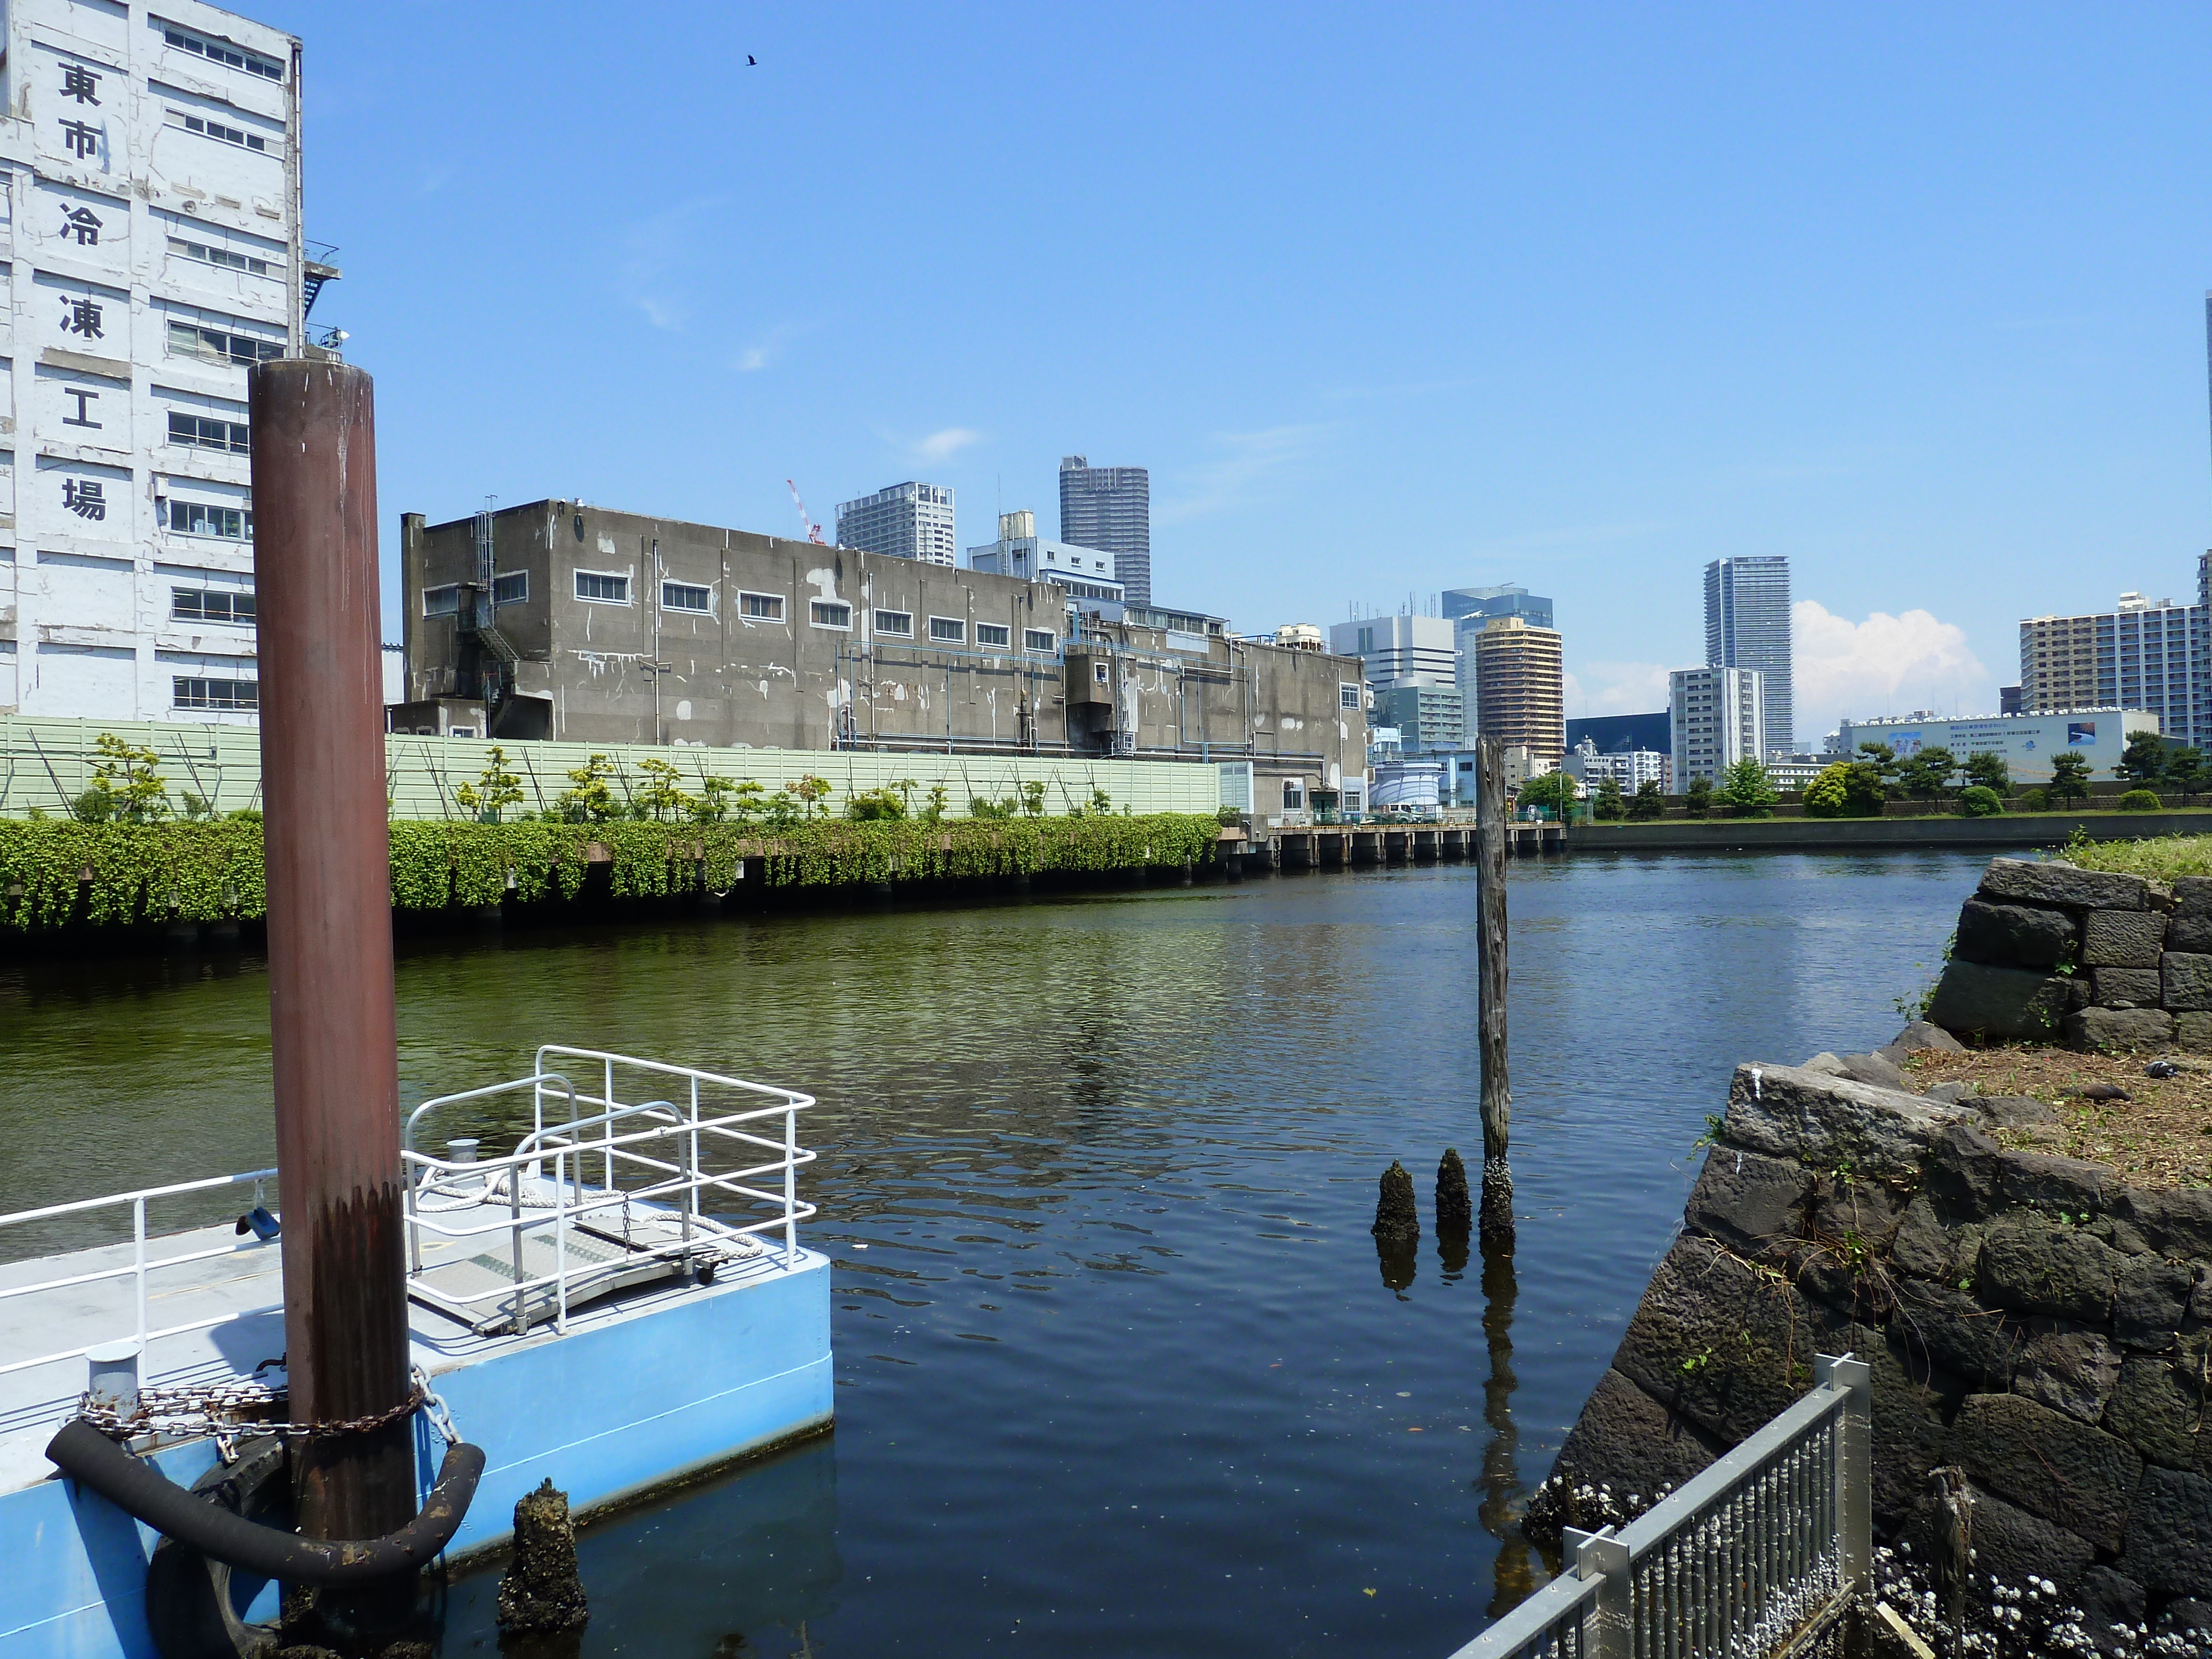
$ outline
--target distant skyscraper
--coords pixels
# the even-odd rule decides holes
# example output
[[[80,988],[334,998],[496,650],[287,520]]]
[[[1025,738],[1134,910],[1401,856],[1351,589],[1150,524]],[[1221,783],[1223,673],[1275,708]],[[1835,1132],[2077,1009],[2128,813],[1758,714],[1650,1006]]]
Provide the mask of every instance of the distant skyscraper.
[[[1553,600],[1530,593],[1525,587],[1509,584],[1443,591],[1441,596],[1442,616],[1454,623],[1457,682],[1471,726],[1476,724],[1480,693],[1474,638],[1493,617],[1517,617],[1532,628],[1555,630]]]
[[[1076,455],[1062,459],[1060,472],[1060,538],[1062,543],[1105,551],[1114,558],[1115,576],[1132,606],[1147,606],[1152,603],[1148,471],[1140,467],[1090,467],[1085,456]]]
[[[836,541],[839,546],[948,566],[956,566],[953,491],[949,488],[908,481],[838,505]]]
[[[1556,764],[1565,756],[1562,638],[1556,630],[1534,626],[1517,615],[1491,617],[1474,637],[1476,695],[1469,721],[1481,737],[1497,738],[1504,747],[1525,747],[1533,757]]]
[[[1765,755],[1794,750],[1790,587],[1788,559],[1781,556],[1756,556],[1716,560],[1705,568],[1707,665],[1757,670],[1763,677],[1763,739]]]
[[[1686,790],[1691,780],[1701,776],[1716,781],[1731,766],[1747,759],[1763,759],[1777,747],[1764,730],[1764,678],[1759,671],[1712,666],[1670,673],[1670,728],[1674,789]]]

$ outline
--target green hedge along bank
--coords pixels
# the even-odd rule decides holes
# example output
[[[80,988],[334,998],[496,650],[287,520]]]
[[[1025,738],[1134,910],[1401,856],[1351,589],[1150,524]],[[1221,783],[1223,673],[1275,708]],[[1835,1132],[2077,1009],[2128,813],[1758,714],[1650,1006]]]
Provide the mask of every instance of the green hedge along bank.
[[[619,821],[592,823],[402,821],[391,824],[391,882],[394,912],[423,915],[516,902],[576,902],[599,868],[612,898],[663,898],[726,893],[744,883],[771,888],[832,888],[1057,874],[1084,876],[1203,866],[1214,861],[1221,828],[1216,817],[1193,814],[1100,815],[1083,817],[858,822],[823,818],[764,834],[757,826]],[[0,821],[0,926],[23,934],[72,927],[121,927],[146,923],[254,921],[264,914],[262,826],[255,818],[201,822]]]

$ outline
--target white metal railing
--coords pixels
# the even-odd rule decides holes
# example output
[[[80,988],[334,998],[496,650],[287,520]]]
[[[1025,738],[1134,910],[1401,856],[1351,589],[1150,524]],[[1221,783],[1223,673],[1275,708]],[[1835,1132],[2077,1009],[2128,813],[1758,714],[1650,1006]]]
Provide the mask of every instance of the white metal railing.
[[[532,1075],[424,1102],[406,1118],[403,1138],[410,1293],[475,1324],[503,1312],[513,1329],[529,1326],[533,1293],[545,1293],[556,1329],[566,1329],[572,1292],[580,1283],[648,1260],[708,1265],[758,1249],[757,1236],[781,1232],[784,1265],[797,1262],[796,1226],[817,1211],[797,1197],[796,1170],[817,1156],[796,1143],[797,1113],[816,1103],[810,1095],[711,1073],[602,1051],[544,1045]],[[433,1112],[525,1090],[532,1091],[533,1126],[507,1154],[485,1160],[449,1145],[453,1156],[437,1158],[416,1150],[418,1130]],[[425,1239],[453,1242],[504,1238],[507,1281],[466,1293],[430,1282],[440,1262],[425,1261]],[[581,1226],[604,1238],[618,1234],[625,1250],[617,1262],[594,1268],[571,1261],[571,1231]],[[550,1231],[552,1270],[533,1273],[525,1267],[526,1234]],[[707,1201],[751,1210],[751,1218],[708,1212]],[[548,1100],[562,1109],[548,1121]]]
[[[277,1170],[270,1169],[125,1192],[0,1215],[0,1229],[81,1215],[125,1205],[131,1212],[132,1258],[129,1264],[0,1286],[0,1300],[100,1283],[131,1280],[132,1313],[127,1331],[112,1331],[88,1344],[0,1363],[0,1376],[84,1357],[94,1350],[131,1336],[143,1356],[151,1341],[207,1328],[237,1318],[281,1310],[282,1301],[265,1307],[243,1310],[228,1308],[204,1318],[149,1329],[148,1278],[161,1270],[265,1248],[265,1241],[257,1235],[220,1245],[150,1255],[147,1215],[149,1202],[251,1183],[255,1187],[255,1207],[263,1206],[266,1185],[276,1180]]]
[[[1802,1399],[1623,1530],[1566,1534],[1575,1553],[1571,1571],[1536,1593],[1452,1656],[1458,1659],[1761,1659],[1836,1611],[1868,1581],[1871,1565],[1871,1367],[1849,1355],[1816,1358],[1814,1388]]]

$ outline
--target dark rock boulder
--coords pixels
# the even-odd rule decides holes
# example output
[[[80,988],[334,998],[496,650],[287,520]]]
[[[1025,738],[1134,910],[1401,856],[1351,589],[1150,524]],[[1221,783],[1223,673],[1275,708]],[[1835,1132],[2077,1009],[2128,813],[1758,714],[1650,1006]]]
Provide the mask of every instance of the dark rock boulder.
[[[1966,1398],[1952,1425],[1960,1462],[1978,1483],[2033,1514],[2057,1522],[2104,1550],[2118,1550],[2129,1530],[2129,1507],[2143,1472],[2142,1461],[2128,1444],[2115,1437],[2017,1395],[1974,1395]]]
[[[1739,1066],[1731,1082],[1724,1136],[1729,1146],[1829,1170],[1848,1165],[1856,1175],[1877,1179],[1917,1180],[1922,1159],[1939,1133],[1951,1125],[1973,1121],[1972,1109],[1794,1067]]]
[[[1885,1046],[1885,1052],[1902,1049],[1906,1055],[1929,1050],[1949,1053],[1965,1052],[1965,1046],[1942,1028],[1925,1020],[1917,1019],[1910,1022],[1892,1042]]]
[[[2127,1256],[2116,1268],[2116,1292],[2113,1316],[2116,1334],[2124,1346],[2154,1352],[2168,1352],[2175,1346],[2194,1286],[2195,1269],[2190,1265],[2170,1261],[2156,1255],[2146,1254]]]
[[[2154,910],[2099,910],[2091,912],[2084,921],[2081,959],[2087,964],[2101,967],[2158,968],[2166,928],[2166,916]]]
[[[1954,957],[1989,965],[2045,969],[2072,958],[2077,944],[2077,929],[2073,917],[2064,911],[1970,899],[1962,906],[1954,949]]]
[[[2171,893],[2173,913],[2177,918],[2196,916],[2212,917],[2212,878],[2198,877],[2181,877],[2172,883]]]
[[[2212,1188],[2155,1190],[2136,1188],[2120,1188],[2111,1197],[2111,1213],[2130,1223],[2152,1246],[2169,1256],[2212,1262]]]
[[[1880,1088],[1910,1092],[1913,1091],[1912,1081],[1897,1063],[1878,1054],[1866,1053],[1838,1056],[1844,1075],[1854,1080]]]
[[[1915,1196],[1902,1212],[1891,1242],[1891,1265],[1902,1273],[1954,1286],[1963,1279],[1970,1282],[1979,1255],[1983,1230],[1977,1223],[1947,1226],[1938,1218],[1932,1200],[1924,1194]]]
[[[2100,967],[2091,969],[2092,1000],[2095,1006],[2106,1008],[2159,1007],[2163,990],[2161,975],[2157,968],[2128,967]]]
[[[2125,1547],[2116,1565],[2155,1594],[2212,1600],[2212,1478],[2152,1466],[2145,1470],[2129,1517]]]
[[[2166,936],[2166,950],[2177,953],[2212,955],[2212,914],[2177,915],[2170,919]]]
[[[1801,1164],[1737,1149],[1720,1147],[1711,1152],[1686,1205],[1685,1219],[1692,1229],[1731,1242],[1755,1255],[1776,1241],[1796,1237],[1802,1231],[1802,1209],[1811,1187],[1811,1176]]]
[[[2088,1542],[2047,1518],[2028,1512],[1992,1492],[1980,1491],[1975,1493],[1972,1526],[1972,1559],[1969,1581],[1988,1601],[1990,1589],[2022,1590],[2030,1576],[2051,1579],[2067,1592],[2075,1589],[2094,1564],[2097,1552]]]
[[[1996,857],[1986,868],[1978,892],[1980,898],[1995,902],[2021,902],[2083,909],[2147,909],[2148,885],[2142,878],[2081,869],[2060,860],[2027,860]]]
[[[1996,1168],[1998,1193],[2005,1202],[2027,1208],[2057,1212],[2075,1216],[2103,1212],[2118,1182],[2113,1171],[2104,1164],[2049,1155],[2009,1151],[2000,1157]]]
[[[1680,1237],[1656,1272],[1616,1352],[1613,1366],[1670,1411],[1688,1418],[1707,1434],[1730,1444],[1746,1438],[1800,1396],[1811,1382],[1812,1358],[1818,1352],[1839,1352],[1836,1340],[1848,1331],[1849,1321],[1802,1295],[1784,1279],[1761,1274],[1703,1238]]]
[[[2154,1464],[2212,1476],[2212,1412],[2203,1394],[2179,1364],[2166,1357],[2130,1356],[2122,1366],[2117,1389],[2106,1414],[2104,1427],[2123,1438]]]
[[[1718,1443],[1693,1423],[1670,1411],[1617,1370],[1607,1368],[1560,1449],[1545,1502],[1555,1522],[1593,1530],[1576,1516],[1596,1520],[1600,1506],[1576,1500],[1580,1487],[1607,1488],[1611,1511],[1636,1514],[1712,1463],[1722,1449]]]
[[[2027,1336],[2019,1323],[1981,1305],[1964,1290],[1912,1279],[1897,1283],[1898,1306],[1889,1328],[1908,1353],[1929,1365],[1959,1375],[1972,1385],[1996,1392],[2010,1389]]]
[[[2173,1016],[2156,1008],[2118,1009],[2087,1007],[2065,1015],[2063,1024],[2065,1045],[2080,1052],[2125,1053],[2169,1046],[2173,1035]]]
[[[1999,1183],[2004,1149],[1971,1122],[1948,1126],[1933,1140],[1926,1169],[1928,1193],[1949,1211],[1969,1218],[1989,1217],[2002,1206]]]
[[[2109,1317],[2114,1296],[2118,1253],[2087,1231],[2033,1218],[2008,1219],[1990,1227],[1984,1237],[1978,1272],[1978,1287],[1984,1300],[2013,1310],[2103,1324]]]
[[[2113,1659],[2136,1659],[2141,1651],[2140,1630],[2145,1621],[2147,1598],[2144,1585],[2106,1565],[2090,1567],[2070,1589],[2070,1600],[2081,1615],[2080,1622],[2085,1634],[2099,1653],[2113,1656]]]
[[[2087,1424],[2096,1425],[2105,1417],[2106,1406],[2120,1380],[2121,1354],[2100,1331],[2063,1322],[2033,1320],[2012,1386],[2014,1392]]]
[[[2203,1012],[2212,1009],[2212,954],[2167,952],[2160,963],[2162,980],[2161,1003],[2169,1011]]]
[[[1955,957],[1946,965],[1928,1008],[1928,1020],[1954,1033],[1997,1040],[2047,1040],[2057,1029],[2067,1006],[2068,983],[2065,977],[2028,969],[1975,963]]]

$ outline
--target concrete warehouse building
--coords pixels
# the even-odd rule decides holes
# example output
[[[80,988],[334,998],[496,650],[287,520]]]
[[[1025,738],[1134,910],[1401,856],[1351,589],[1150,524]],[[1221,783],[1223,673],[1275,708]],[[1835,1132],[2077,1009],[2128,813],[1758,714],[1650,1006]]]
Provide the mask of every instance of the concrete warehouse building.
[[[402,572],[409,700],[392,711],[395,730],[468,736],[809,750],[848,749],[1253,762],[1255,798],[1280,799],[1285,781],[1317,791],[1364,780],[1368,729],[1357,659],[1085,616],[1053,576],[1026,580],[552,500],[430,526],[419,514],[403,518]]]
[[[305,313],[333,269],[310,258],[301,234],[301,43],[292,35],[191,0],[167,0],[161,8],[17,0],[0,21],[9,118],[0,122],[0,222],[8,295],[0,368],[9,437],[0,453],[0,710],[82,718],[255,723],[258,695],[246,383],[252,362],[310,351]]]
[[[1856,758],[1861,743],[1877,742],[1889,745],[1900,760],[1924,748],[1944,748],[1961,763],[1972,754],[1992,753],[2004,759],[2014,784],[2048,783],[2054,756],[2068,752],[2087,760],[2092,782],[2112,783],[2129,738],[2139,732],[2160,734],[2158,716],[2147,711],[2106,707],[2074,709],[2056,714],[1948,719],[1924,713],[1905,717],[1840,722],[1838,736],[1842,752],[1833,758]]]

